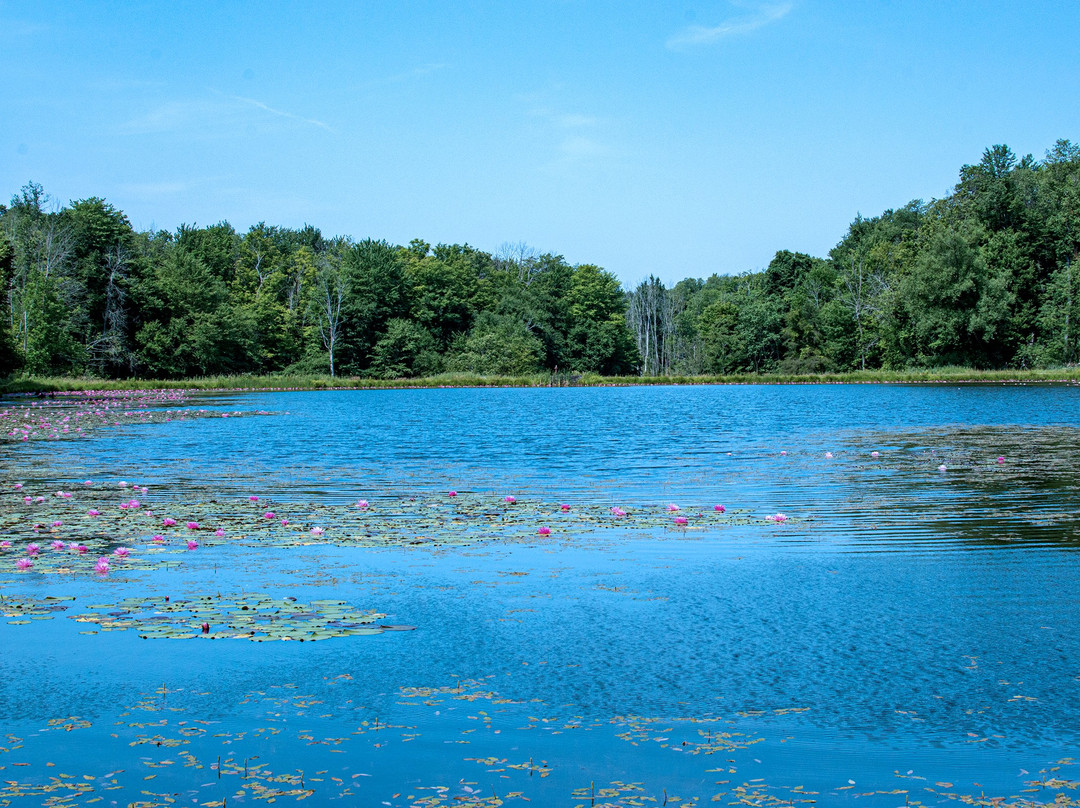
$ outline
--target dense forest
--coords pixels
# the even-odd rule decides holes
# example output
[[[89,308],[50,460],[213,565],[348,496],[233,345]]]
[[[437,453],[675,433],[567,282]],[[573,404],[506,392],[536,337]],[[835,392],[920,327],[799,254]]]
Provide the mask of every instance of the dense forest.
[[[313,226],[295,229],[258,223],[242,234],[227,223],[182,226],[175,232],[136,232],[123,212],[96,196],[54,207],[42,187],[30,182],[0,210],[0,269],[7,305],[0,333],[0,374],[87,375],[105,378],[175,378],[215,374],[288,372],[392,378],[455,372],[514,375],[550,371],[620,375],[792,373],[962,365],[977,368],[1052,367],[1076,363],[1080,306],[1080,147],[1060,140],[1041,161],[995,145],[976,164],[964,166],[950,196],[927,203],[916,201],[869,219],[858,216],[826,259],[780,250],[765,270],[684,280],[669,288],[653,276],[627,291],[609,271],[516,244],[490,254],[467,246],[325,237]]]

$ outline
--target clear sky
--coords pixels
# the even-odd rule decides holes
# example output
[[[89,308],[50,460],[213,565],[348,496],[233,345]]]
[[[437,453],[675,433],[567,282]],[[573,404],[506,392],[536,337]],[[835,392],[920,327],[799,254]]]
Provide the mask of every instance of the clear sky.
[[[962,164],[978,162],[984,149],[999,142],[1040,159],[1059,137],[1080,141],[1080,3],[958,0],[746,1],[524,0],[249,2],[0,0],[0,194],[5,200],[33,179],[60,203],[99,195],[124,211],[138,230],[229,221],[241,232],[260,220],[289,227],[311,223],[330,235],[469,244],[490,252],[515,242],[609,269],[630,285],[654,273],[666,282],[763,268],[779,248],[825,256],[855,217],[948,194]]]

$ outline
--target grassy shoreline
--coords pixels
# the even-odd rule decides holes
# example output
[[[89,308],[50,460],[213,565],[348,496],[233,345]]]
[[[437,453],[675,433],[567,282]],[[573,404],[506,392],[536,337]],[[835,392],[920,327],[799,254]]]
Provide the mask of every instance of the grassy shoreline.
[[[0,382],[0,394],[67,392],[95,390],[182,389],[209,390],[282,390],[460,388],[483,387],[521,387],[689,385],[916,383],[1055,383],[1080,384],[1080,367],[1045,370],[976,370],[967,368],[950,367],[924,370],[885,371],[881,370],[817,374],[740,374],[724,376],[606,377],[597,375],[539,374],[518,377],[463,374],[445,374],[427,378],[385,380],[354,377],[256,375],[214,376],[171,380],[149,379],[108,380],[86,377],[21,377]]]

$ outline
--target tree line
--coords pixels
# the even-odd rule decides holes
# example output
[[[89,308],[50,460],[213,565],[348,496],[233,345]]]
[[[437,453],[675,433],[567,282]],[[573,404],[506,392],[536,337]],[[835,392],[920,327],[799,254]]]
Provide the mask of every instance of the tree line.
[[[0,332],[0,373],[168,378],[221,374],[285,372],[395,378],[452,372],[522,375],[545,371],[623,375],[803,373],[959,365],[980,368],[1053,367],[1077,362],[1080,307],[1080,148],[1062,139],[1041,159],[1017,158],[1007,146],[992,146],[975,165],[964,165],[951,195],[925,204],[918,200],[870,219],[857,216],[827,259],[781,250],[764,270],[680,281],[669,288],[654,276],[625,291],[612,273],[592,264],[570,265],[560,256],[513,243],[491,254],[469,246],[326,237],[312,225],[297,229],[259,223],[241,234],[226,222],[204,227],[186,224],[174,231],[136,232],[123,212],[97,196],[54,206],[41,186],[29,182],[0,211],[0,278],[6,291],[4,320]]]

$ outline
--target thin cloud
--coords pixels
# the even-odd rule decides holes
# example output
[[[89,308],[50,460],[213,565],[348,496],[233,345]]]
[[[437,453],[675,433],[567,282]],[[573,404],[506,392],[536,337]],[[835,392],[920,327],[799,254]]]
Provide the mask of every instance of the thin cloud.
[[[559,150],[564,160],[574,161],[593,160],[611,155],[611,149],[604,144],[595,139],[581,136],[571,136],[563,139],[559,146]]]
[[[556,119],[559,125],[565,128],[575,128],[596,126],[598,120],[593,117],[580,114],[570,113],[556,116]]]
[[[203,100],[197,101],[169,101],[158,105],[144,113],[121,124],[120,129],[121,133],[137,135],[161,133],[193,128],[198,123],[213,120],[221,105]]]
[[[695,25],[686,28],[667,39],[666,46],[672,50],[681,50],[694,47],[710,45],[721,40],[746,34],[778,21],[787,15],[793,7],[792,2],[775,5],[760,5],[753,14],[732,18],[716,26],[710,27]]]
[[[264,103],[257,100],[238,96],[230,96],[235,100],[253,106],[270,114],[288,119],[297,121],[321,128],[332,133],[336,134],[336,132],[332,127],[325,123],[316,119],[307,118],[285,111],[276,109]]]
[[[153,196],[171,195],[185,192],[191,187],[189,182],[152,182],[150,183],[129,183],[120,185],[120,189],[123,193],[135,196]]]
[[[533,117],[543,119],[563,129],[576,129],[586,127],[594,127],[600,122],[596,117],[578,113],[566,113],[546,107],[538,107],[529,110],[528,114]]]
[[[444,63],[426,63],[413,68],[407,71],[378,78],[374,78],[360,83],[358,87],[362,89],[369,89],[422,78],[446,69],[448,65]]]
[[[183,131],[214,135],[224,134],[237,130],[252,119],[253,109],[277,118],[295,121],[336,133],[334,129],[324,122],[274,108],[258,100],[237,96],[232,96],[213,91],[214,97],[189,100],[165,101],[120,125],[120,131],[125,134],[140,135]]]

